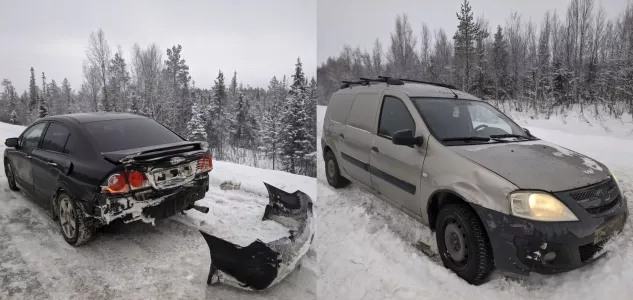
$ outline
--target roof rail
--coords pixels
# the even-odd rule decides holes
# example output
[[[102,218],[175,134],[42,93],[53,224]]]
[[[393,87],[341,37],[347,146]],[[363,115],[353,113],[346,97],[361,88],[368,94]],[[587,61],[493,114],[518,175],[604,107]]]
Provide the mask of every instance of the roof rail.
[[[431,85],[438,86],[450,89],[457,89],[455,86],[447,84],[441,83],[432,82],[424,81],[409,79],[401,78],[396,79],[403,82],[408,82],[426,84]],[[391,79],[391,77],[383,76],[378,76],[379,78],[390,79]]]

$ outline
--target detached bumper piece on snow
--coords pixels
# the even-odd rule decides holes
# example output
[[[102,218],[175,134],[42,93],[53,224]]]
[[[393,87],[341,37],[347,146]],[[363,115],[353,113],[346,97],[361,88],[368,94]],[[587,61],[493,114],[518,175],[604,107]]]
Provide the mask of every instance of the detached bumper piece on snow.
[[[314,235],[313,205],[309,196],[300,191],[289,193],[265,183],[269,195],[269,203],[266,207],[263,220],[270,220],[280,223],[289,229],[289,236],[267,243],[257,240],[244,248],[219,238],[200,231],[210,248],[211,264],[207,284],[223,283],[244,289],[257,291],[264,290],[277,283],[287,276],[295,267],[297,263],[307,252],[312,242]]]

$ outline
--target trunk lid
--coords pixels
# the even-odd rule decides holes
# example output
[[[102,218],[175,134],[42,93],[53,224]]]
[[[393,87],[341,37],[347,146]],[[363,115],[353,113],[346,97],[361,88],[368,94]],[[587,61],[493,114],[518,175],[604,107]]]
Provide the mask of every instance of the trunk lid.
[[[165,162],[171,160],[170,164],[174,165],[195,159],[201,157],[206,151],[201,142],[196,142],[182,141],[184,142],[171,143],[146,147],[106,152],[101,153],[104,158],[116,165],[123,164],[154,164],[160,162]]]

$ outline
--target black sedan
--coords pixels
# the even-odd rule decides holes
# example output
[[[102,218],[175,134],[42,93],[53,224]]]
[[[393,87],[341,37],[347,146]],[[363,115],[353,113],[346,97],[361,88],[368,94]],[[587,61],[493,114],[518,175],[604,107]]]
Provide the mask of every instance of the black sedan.
[[[209,173],[212,169],[211,153],[202,143],[187,141],[166,127],[152,119],[132,114],[112,113],[88,113],[53,116],[40,119],[30,125],[19,137],[6,139],[3,162],[10,188],[15,191],[20,190],[52,213],[53,217],[59,219],[62,235],[69,244],[77,246],[89,241],[96,228],[118,219],[126,223],[138,220],[151,223],[155,220],[169,217],[185,210],[194,208],[206,212],[204,207],[194,205],[195,201],[203,198],[209,187]]]

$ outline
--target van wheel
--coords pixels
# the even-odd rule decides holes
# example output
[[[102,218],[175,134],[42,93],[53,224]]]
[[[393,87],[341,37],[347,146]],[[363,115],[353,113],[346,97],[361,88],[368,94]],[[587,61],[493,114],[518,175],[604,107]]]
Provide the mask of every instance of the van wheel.
[[[471,208],[464,204],[449,204],[441,207],[436,223],[436,239],[440,256],[445,267],[453,271],[459,276],[471,284],[478,285],[485,283],[494,269],[494,263],[492,250],[486,233],[481,223],[476,214]]]
[[[335,156],[332,151],[328,151],[325,155],[325,159],[326,177],[329,184],[330,185],[335,188],[342,188],[350,184],[349,180],[348,180],[340,175],[340,170]]]
[[[68,195],[64,193],[60,193],[58,200],[59,205],[58,212],[58,218],[60,223],[62,236],[71,246],[79,246],[89,241],[95,231],[95,228],[93,220],[85,215],[79,203]]]

